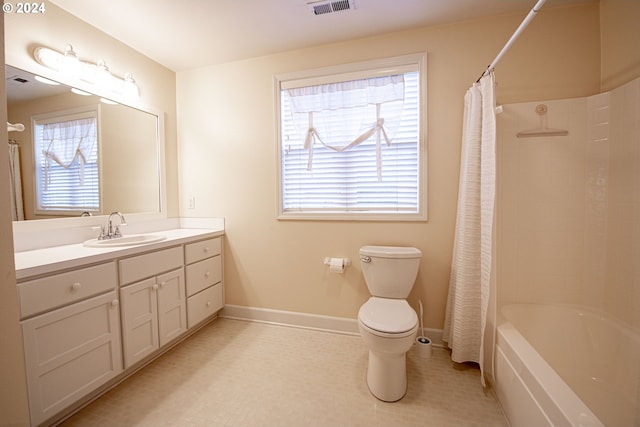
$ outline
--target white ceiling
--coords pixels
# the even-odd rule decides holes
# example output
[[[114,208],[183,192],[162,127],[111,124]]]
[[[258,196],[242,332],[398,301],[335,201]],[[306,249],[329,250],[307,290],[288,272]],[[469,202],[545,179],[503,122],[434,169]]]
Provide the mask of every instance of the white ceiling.
[[[418,27],[437,25],[521,10],[523,19],[537,0],[354,0],[355,10],[315,16],[308,5],[311,0],[109,0],[96,1],[76,0],[50,0],[55,4],[106,33],[130,46],[172,70],[177,71],[264,55],[322,44]],[[548,0],[544,8],[563,4],[584,2],[589,0]]]

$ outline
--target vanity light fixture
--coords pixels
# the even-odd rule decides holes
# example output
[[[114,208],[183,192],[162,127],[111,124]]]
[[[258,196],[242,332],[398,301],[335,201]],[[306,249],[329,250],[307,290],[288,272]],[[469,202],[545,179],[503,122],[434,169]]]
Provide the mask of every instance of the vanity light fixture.
[[[54,50],[46,47],[37,47],[34,51],[34,57],[37,62],[74,80],[79,80],[92,85],[99,89],[100,92],[105,92],[124,96],[131,99],[139,99],[139,89],[135,82],[131,73],[126,73],[124,78],[117,77],[111,73],[104,60],[100,60],[97,64],[81,61],[71,45],[67,45],[63,53]]]

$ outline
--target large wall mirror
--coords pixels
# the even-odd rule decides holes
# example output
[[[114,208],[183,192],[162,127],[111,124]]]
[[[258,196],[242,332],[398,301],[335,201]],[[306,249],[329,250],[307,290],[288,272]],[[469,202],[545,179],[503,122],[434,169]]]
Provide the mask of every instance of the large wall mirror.
[[[16,176],[15,190],[21,195],[24,218],[15,218],[28,220],[78,216],[87,211],[94,215],[104,215],[114,211],[129,213],[159,214],[162,209],[161,151],[159,133],[159,118],[157,114],[109,101],[88,93],[78,94],[70,87],[63,84],[52,85],[40,82],[34,75],[26,71],[6,65],[7,108],[8,122],[23,124],[25,130],[9,132],[10,143],[18,147],[20,172]],[[38,135],[42,128],[36,125],[56,117],[73,117],[74,112],[89,110],[97,112],[97,135],[95,172],[87,169],[73,176],[66,186],[87,186],[85,181],[91,172],[98,181],[99,192],[90,209],[41,209],[42,202],[37,200],[37,187],[46,179],[45,187],[52,188],[57,184],[51,171],[60,164],[53,160],[44,168],[37,164],[41,152],[36,147],[44,137]]]

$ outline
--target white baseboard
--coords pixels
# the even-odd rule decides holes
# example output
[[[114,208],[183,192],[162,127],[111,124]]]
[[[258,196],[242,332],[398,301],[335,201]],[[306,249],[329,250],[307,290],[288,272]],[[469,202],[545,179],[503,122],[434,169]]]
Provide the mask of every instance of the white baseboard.
[[[233,305],[226,304],[221,312],[220,317],[286,326],[352,335],[359,335],[359,333],[356,319],[319,315],[262,308]]]
[[[304,313],[253,307],[240,306],[227,304],[219,315],[219,317],[248,321],[314,330],[335,333],[350,335],[359,335],[358,325],[356,319]],[[439,347],[445,347],[442,338],[442,330],[425,328],[425,333],[430,339],[433,345]]]

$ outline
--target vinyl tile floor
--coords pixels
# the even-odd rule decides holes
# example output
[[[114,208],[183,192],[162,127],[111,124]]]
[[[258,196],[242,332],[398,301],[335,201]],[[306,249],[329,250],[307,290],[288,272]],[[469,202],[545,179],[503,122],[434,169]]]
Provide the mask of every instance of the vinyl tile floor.
[[[209,324],[64,422],[61,426],[176,427],[214,427],[223,426],[244,427],[265,426],[355,427],[454,426],[508,426],[493,393],[481,387],[479,370],[473,365],[452,363],[448,349],[434,348],[430,359],[420,358],[415,348],[407,353],[408,390],[404,398],[394,403],[382,402],[371,395],[366,384],[366,374],[368,351],[360,337],[220,318]]]

